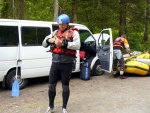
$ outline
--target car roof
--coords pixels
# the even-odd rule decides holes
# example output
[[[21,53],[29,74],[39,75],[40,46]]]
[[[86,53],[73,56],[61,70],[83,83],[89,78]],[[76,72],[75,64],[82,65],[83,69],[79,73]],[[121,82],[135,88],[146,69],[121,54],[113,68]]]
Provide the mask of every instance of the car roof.
[[[43,24],[47,26],[48,26],[48,23],[54,25],[58,25],[58,23],[57,22],[49,21],[45,21],[31,20],[25,20],[11,19],[0,19],[0,22],[5,22],[10,23],[8,22],[13,23],[21,23],[25,25],[26,24],[32,23],[34,25],[39,24]],[[85,25],[74,23],[69,23],[70,26],[74,26],[75,28],[82,29],[88,29]]]

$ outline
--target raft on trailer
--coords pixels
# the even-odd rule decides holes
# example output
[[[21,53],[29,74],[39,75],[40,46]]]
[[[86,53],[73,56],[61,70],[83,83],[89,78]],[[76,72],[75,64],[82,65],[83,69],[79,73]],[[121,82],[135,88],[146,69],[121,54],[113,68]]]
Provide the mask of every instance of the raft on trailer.
[[[149,53],[145,53],[141,54],[142,53],[138,54],[136,55],[138,56],[124,57],[125,65],[124,73],[130,73],[132,74],[143,75],[141,76],[145,75],[143,76],[148,75],[150,75],[150,55]],[[118,72],[120,71],[120,67],[119,65],[117,70]]]

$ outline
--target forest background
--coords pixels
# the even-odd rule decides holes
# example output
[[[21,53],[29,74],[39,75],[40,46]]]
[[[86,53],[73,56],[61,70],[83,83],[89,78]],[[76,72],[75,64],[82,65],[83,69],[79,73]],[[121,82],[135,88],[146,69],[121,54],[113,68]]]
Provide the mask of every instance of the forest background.
[[[68,14],[70,16],[71,22],[76,23],[83,24],[87,26],[92,32],[93,34],[95,33],[99,33],[102,29],[107,28],[112,28],[113,37],[114,39],[124,33],[127,35],[127,39],[129,42],[131,50],[142,51],[146,51],[150,50],[150,34],[149,36],[150,31],[149,27],[150,27],[149,23],[150,21],[150,0],[95,0],[0,0],[0,18],[12,19],[31,20],[53,21],[55,21],[58,15],[64,13]]]

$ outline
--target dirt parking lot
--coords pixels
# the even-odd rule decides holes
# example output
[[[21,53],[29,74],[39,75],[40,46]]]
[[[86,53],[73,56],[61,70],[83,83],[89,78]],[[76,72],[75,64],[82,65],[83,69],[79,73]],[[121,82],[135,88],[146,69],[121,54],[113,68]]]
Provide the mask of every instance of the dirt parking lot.
[[[70,86],[71,92],[69,101],[68,106],[68,113],[150,113],[150,77],[146,77],[130,76],[126,79],[122,80],[119,78],[113,78],[112,75],[105,73],[104,75],[100,76],[92,76],[90,81],[82,81],[78,76],[76,77],[72,77],[71,79]],[[44,78],[40,78],[31,80],[28,86],[24,89],[20,90],[20,96],[16,98],[11,97],[11,90],[7,90],[2,88],[0,88],[0,113],[44,113],[48,105],[48,97],[47,93],[48,89],[48,79],[49,78],[45,77]],[[55,101],[55,112],[53,113],[61,113],[62,98],[61,97],[61,82],[59,81],[57,85],[57,93]]]

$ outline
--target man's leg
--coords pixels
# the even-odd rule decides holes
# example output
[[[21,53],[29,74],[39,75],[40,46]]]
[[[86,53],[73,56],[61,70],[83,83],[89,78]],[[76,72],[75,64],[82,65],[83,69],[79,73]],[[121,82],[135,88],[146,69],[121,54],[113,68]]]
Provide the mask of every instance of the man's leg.
[[[116,54],[117,56],[117,51],[115,49],[113,52],[113,75],[116,79],[117,75],[117,70],[118,64],[118,60]]]
[[[121,79],[125,79],[126,77],[122,74],[124,74],[124,66],[125,68],[124,64],[124,60],[123,56],[120,60],[119,58],[120,68],[120,75]]]
[[[52,63],[51,70],[50,68],[49,81],[49,89],[48,93],[49,97],[49,106],[50,108],[54,108],[54,101],[56,94],[56,85],[59,78],[59,73],[60,75],[58,67],[59,66],[58,63]]]
[[[72,70],[72,65],[74,64],[70,63],[65,63],[67,64],[63,63],[65,64],[61,64],[61,74],[62,88],[63,91],[62,92],[63,103],[62,107],[65,109],[66,109],[69,97],[70,93],[69,84],[70,79]]]
[[[120,66],[120,75],[121,79],[125,79],[126,77],[122,74],[124,74],[124,59],[122,53],[122,51],[120,50],[118,50],[116,55],[118,59]]]
[[[116,79],[117,76],[117,71],[118,63],[118,59],[114,59],[113,62],[113,74]]]

